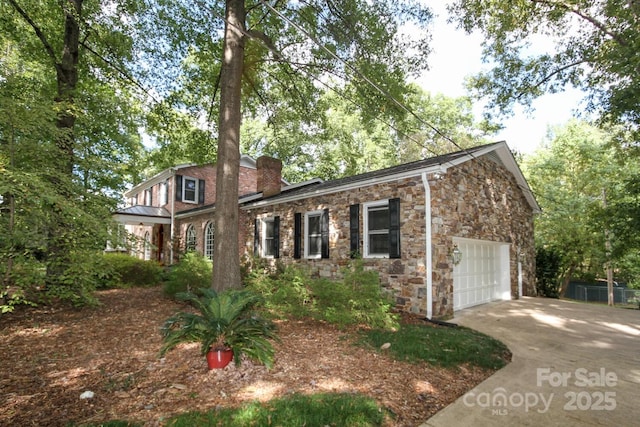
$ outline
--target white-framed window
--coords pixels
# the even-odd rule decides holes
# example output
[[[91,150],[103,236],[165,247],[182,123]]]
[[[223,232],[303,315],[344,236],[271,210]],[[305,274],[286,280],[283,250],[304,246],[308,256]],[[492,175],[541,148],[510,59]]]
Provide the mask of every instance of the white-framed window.
[[[167,182],[163,182],[159,184],[159,205],[162,206],[166,205],[168,202],[168,186]]]
[[[144,235],[143,250],[144,248],[144,260],[150,260],[151,258],[151,243],[150,234],[148,230]]]
[[[364,204],[364,251],[366,257],[388,257],[389,251],[389,211],[388,200],[369,203]]]
[[[185,176],[183,177],[182,196],[182,201],[189,203],[197,203],[198,199],[198,180],[190,177]]]
[[[276,249],[275,245],[277,238],[276,240],[275,218],[271,217],[272,218],[266,218],[261,221],[262,227],[261,233],[262,239],[261,245],[263,257],[273,258],[276,254]]]
[[[255,219],[254,251],[254,255],[265,258],[280,258],[279,249],[280,216]]]
[[[205,255],[208,259],[213,260],[214,248],[214,226],[213,222],[209,222],[206,226],[205,231]]]
[[[373,258],[400,258],[401,254],[400,249],[400,199],[388,199],[363,204],[364,242],[364,257]]]
[[[144,190],[144,205],[147,206],[152,206],[152,188],[149,188]]]
[[[196,237],[196,232],[195,228],[191,223],[187,228],[185,238],[185,252],[195,251],[197,242]]]
[[[322,210],[318,210],[305,213],[304,222],[304,254],[305,258],[322,258],[322,234],[323,212]]]

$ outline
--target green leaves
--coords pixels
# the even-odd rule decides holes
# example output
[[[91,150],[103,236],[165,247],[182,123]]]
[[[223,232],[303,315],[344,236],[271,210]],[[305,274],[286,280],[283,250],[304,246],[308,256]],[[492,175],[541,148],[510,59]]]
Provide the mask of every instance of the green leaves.
[[[196,294],[188,292],[178,294],[177,297],[190,303],[197,312],[180,312],[166,320],[161,330],[163,338],[163,345],[160,352],[161,356],[181,343],[192,342],[201,342],[201,354],[204,355],[211,349],[229,348],[233,350],[235,363],[240,366],[243,354],[264,364],[269,368],[273,367],[274,350],[270,340],[277,339],[275,326],[270,320],[264,319],[253,311],[262,300],[259,295],[247,290],[229,289],[219,293],[209,288],[203,288]]]
[[[634,161],[619,162],[610,143],[610,134],[582,122],[573,121],[565,126],[554,129],[553,138],[547,145],[525,160],[523,170],[543,211],[536,217],[536,245],[562,259],[561,270],[564,275],[570,274],[592,277],[603,274],[602,266],[611,257],[606,253],[605,242],[606,231],[612,231],[615,223],[632,218],[624,209],[611,210],[607,205],[621,206],[625,193],[619,190],[623,184],[638,172]],[[625,239],[623,229],[618,229],[613,234],[612,242],[615,249]],[[614,259],[620,259],[622,252],[617,252]],[[626,250],[632,249],[628,244]]]
[[[640,10],[635,6],[614,0],[564,2],[512,0],[487,1],[483,0],[459,0],[450,9],[461,26],[468,32],[478,30],[485,36],[484,49],[485,61],[496,65],[487,73],[476,76],[469,85],[479,97],[488,96],[491,109],[488,113],[507,112],[517,103],[527,106],[537,96],[561,91],[568,86],[580,88],[589,98],[588,110],[598,112],[603,122],[611,124],[624,123],[637,132],[640,124],[640,81],[639,77],[640,58],[636,53],[640,44],[639,20]]]

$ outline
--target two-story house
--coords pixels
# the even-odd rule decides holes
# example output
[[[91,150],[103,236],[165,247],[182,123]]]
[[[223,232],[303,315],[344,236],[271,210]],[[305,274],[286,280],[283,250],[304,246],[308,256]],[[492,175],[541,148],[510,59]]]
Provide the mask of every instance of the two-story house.
[[[354,257],[361,257],[366,267],[379,272],[382,285],[394,293],[397,306],[404,310],[439,318],[450,316],[457,310],[498,299],[517,298],[535,293],[535,256],[533,234],[533,217],[539,207],[506,143],[500,142],[332,181],[316,179],[291,185],[281,180],[281,161],[263,156],[256,161],[242,156],[240,172],[239,222],[240,256],[255,256],[287,264],[303,264],[322,277],[339,277],[343,267]],[[164,171],[126,193],[131,205],[115,215],[146,243],[139,252],[146,258],[167,262],[186,250],[196,250],[211,258],[215,233],[212,223],[215,206],[215,166],[184,165]]]

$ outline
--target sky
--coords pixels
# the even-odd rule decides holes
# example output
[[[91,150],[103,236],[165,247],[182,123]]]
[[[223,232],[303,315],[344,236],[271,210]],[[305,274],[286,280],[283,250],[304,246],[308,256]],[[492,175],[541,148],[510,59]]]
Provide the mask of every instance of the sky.
[[[434,1],[429,4],[437,15],[432,29],[433,51],[429,58],[430,70],[422,75],[417,81],[424,89],[432,93],[441,93],[447,96],[456,97],[467,95],[463,83],[466,76],[490,69],[481,60],[481,38],[479,34],[468,35],[453,24],[447,23],[446,2]],[[564,92],[540,97],[532,104],[536,111],[526,114],[520,106],[515,107],[515,116],[503,120],[504,129],[495,137],[495,141],[505,140],[510,147],[524,154],[530,154],[537,149],[547,133],[548,127],[565,124],[573,115],[573,111],[579,107],[583,94],[576,89],[569,89]],[[479,118],[482,110],[479,104],[475,111]]]

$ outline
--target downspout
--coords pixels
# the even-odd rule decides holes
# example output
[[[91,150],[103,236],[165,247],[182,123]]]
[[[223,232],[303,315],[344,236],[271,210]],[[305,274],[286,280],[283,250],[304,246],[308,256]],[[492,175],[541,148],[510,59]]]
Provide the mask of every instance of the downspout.
[[[427,177],[427,173],[423,172],[421,176],[425,192],[425,239],[426,249],[425,253],[426,277],[426,316],[431,321],[433,308],[432,259],[432,233],[431,202],[431,197],[430,186]]]
[[[173,167],[171,171],[172,173],[172,189],[171,194],[166,195],[171,198],[171,213],[170,236],[170,256],[169,265],[173,264],[174,255],[173,251],[174,243],[175,213],[175,202],[176,194],[175,196],[176,188],[176,184],[175,177],[176,171]]]

